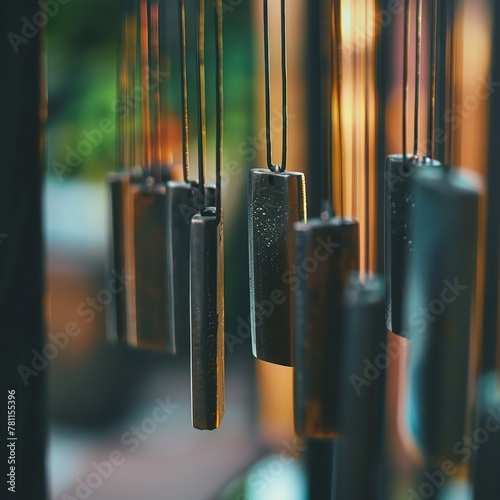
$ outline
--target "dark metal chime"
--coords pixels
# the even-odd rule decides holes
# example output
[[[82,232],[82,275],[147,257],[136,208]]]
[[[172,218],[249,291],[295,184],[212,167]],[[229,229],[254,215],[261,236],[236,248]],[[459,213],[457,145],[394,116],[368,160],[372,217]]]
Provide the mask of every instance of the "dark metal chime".
[[[339,352],[329,354],[337,365],[337,391],[338,435],[334,449],[334,480],[332,496],[335,500],[362,500],[368,498],[379,500],[386,498],[384,479],[384,458],[386,373],[382,370],[375,379],[360,385],[356,382],[363,376],[367,361],[375,364],[380,357],[385,357],[386,332],[384,322],[384,309],[385,289],[383,280],[372,271],[370,264],[370,211],[373,204],[370,193],[370,122],[369,87],[371,83],[369,45],[367,41],[363,49],[353,55],[353,68],[357,67],[359,57],[365,73],[364,90],[365,109],[364,126],[365,159],[355,157],[352,167],[354,176],[363,160],[365,172],[365,259],[363,272],[352,272],[344,285],[339,317],[331,317],[330,335],[337,335],[341,340],[338,344]],[[369,33],[369,7],[367,2],[353,13],[364,12],[365,32]],[[341,20],[340,0],[334,3],[336,10],[334,18]],[[354,98],[358,99],[358,79],[353,75]],[[341,46],[340,26],[336,25],[335,33],[339,33],[337,43]]]
[[[281,59],[283,128],[282,160],[281,165],[272,164],[270,82],[269,26],[268,0],[264,0],[264,30],[266,118],[267,169],[251,169],[248,192],[249,214],[250,306],[253,355],[259,359],[286,366],[292,366],[293,362],[292,336],[294,319],[295,301],[292,284],[294,277],[295,247],[293,228],[295,222],[305,221],[307,216],[306,207],[305,178],[303,174],[287,171],[287,77],[286,32],[286,0],[281,0]],[[272,314],[268,312],[270,303],[273,308]]]
[[[222,20],[221,0],[214,7],[215,31],[216,91],[216,190],[215,203],[212,207],[207,204],[208,198],[205,192],[206,121],[205,110],[204,31],[205,21],[204,0],[198,0],[198,49],[197,53],[198,71],[197,79],[198,95],[198,115],[199,181],[205,202],[201,211],[191,219],[190,271],[191,345],[192,413],[193,426],[199,429],[212,430],[219,426],[224,414],[224,256],[223,219],[221,201],[221,179],[223,123]]]
[[[294,228],[296,249],[295,264],[298,269],[308,268],[307,277],[298,280],[295,292],[294,351],[294,413],[296,433],[304,438],[317,439],[333,439],[339,434],[340,393],[341,373],[344,351],[344,336],[342,320],[342,295],[351,273],[359,269],[359,226],[357,221],[343,216],[343,144],[341,117],[342,102],[341,95],[342,76],[341,27],[340,1],[336,1],[334,10],[329,2],[322,2],[325,18],[334,19],[335,44],[333,38],[331,24],[326,35],[322,37],[323,53],[322,63],[324,67],[322,80],[324,108],[321,126],[322,144],[322,163],[320,167],[323,184],[323,213],[319,219],[296,223]],[[338,123],[336,134],[340,160],[338,167],[340,172],[340,202],[341,212],[339,216],[334,215],[332,205],[333,200],[331,172],[332,168],[333,94],[337,105]],[[335,55],[335,66],[332,60]]]
[[[222,31],[221,0],[214,4],[216,85],[216,185],[206,183],[206,124],[205,101],[205,9],[203,0],[197,0],[197,55],[198,161],[199,181],[190,180],[189,171],[189,126],[185,0],[179,0],[183,126],[183,181],[171,181],[168,168],[162,163],[160,126],[161,122],[160,90],[158,86],[149,92],[149,63],[153,64],[152,71],[160,72],[159,0],[140,0],[127,2],[124,30],[124,63],[120,77],[120,89],[126,93],[134,87],[137,34],[137,18],[140,18],[140,80],[144,95],[142,110],[143,168],[135,169],[135,111],[129,108],[120,129],[120,151],[129,153],[120,155],[123,171],[110,175],[112,210],[112,258],[115,271],[124,271],[128,280],[126,294],[117,297],[115,306],[115,329],[118,338],[135,347],[157,349],[172,355],[190,355],[191,363],[193,427],[200,429],[215,429],[220,424],[224,411],[224,280],[223,225],[220,182],[221,174],[223,125],[222,118],[223,102]],[[148,95],[153,92],[153,106]]]
[[[418,129],[422,12],[422,0],[417,0],[416,22],[415,143],[413,156],[388,157],[385,177],[393,182],[386,184],[386,224],[387,326],[392,332],[410,338],[406,418],[409,431],[424,459],[426,466],[431,468],[447,460],[460,463],[453,446],[466,434],[469,417],[468,397],[471,338],[475,290],[478,232],[479,183],[473,174],[441,164],[434,159],[437,113],[445,113],[445,102],[437,100],[438,49],[445,52],[448,63],[448,106],[453,104],[455,2],[429,1],[431,66],[428,143],[427,157],[418,157]],[[403,154],[406,146],[406,104],[408,88],[408,67],[411,18],[411,0],[406,0],[403,93]],[[453,151],[453,131],[450,126],[447,139],[449,152]],[[453,160],[449,153],[448,164]]]
[[[129,96],[134,90],[136,75],[137,32],[139,31],[139,53],[140,85],[143,90],[142,111],[142,167],[137,167],[135,138],[136,115],[134,107],[127,104],[125,117],[120,117],[121,165],[125,170],[110,175],[109,182],[111,192],[113,267],[113,272],[124,273],[128,281],[125,293],[116,295],[116,333],[118,338],[135,347],[166,350],[170,354],[174,353],[173,333],[168,327],[168,320],[165,253],[167,245],[166,234],[166,193],[165,182],[170,176],[169,167],[163,164],[161,155],[160,94],[159,86],[151,91],[149,83],[150,72],[160,72],[159,31],[159,1],[127,1],[124,28],[124,58],[120,83],[121,95]]]

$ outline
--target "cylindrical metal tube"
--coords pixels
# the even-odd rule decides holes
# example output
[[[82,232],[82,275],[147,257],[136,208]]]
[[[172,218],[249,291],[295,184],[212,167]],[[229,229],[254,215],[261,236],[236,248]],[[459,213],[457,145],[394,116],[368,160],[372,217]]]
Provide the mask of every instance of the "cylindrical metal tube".
[[[396,334],[403,335],[403,308],[404,294],[409,278],[407,263],[412,258],[414,250],[414,241],[410,236],[412,229],[412,214],[416,206],[420,203],[413,188],[413,177],[417,171],[428,168],[437,168],[442,165],[437,161],[426,158],[409,156],[403,161],[403,155],[391,155],[386,158],[385,173],[385,269],[386,285],[386,319],[387,329]]]
[[[166,263],[167,245],[167,201],[165,184],[155,183],[150,184],[146,182],[132,187],[132,195],[134,226],[134,260],[135,282],[135,329],[130,327],[129,344],[135,347],[163,350],[170,354],[174,354],[174,333],[169,327],[169,312],[167,306],[167,267]]]
[[[223,218],[218,222],[215,208],[210,208],[192,218],[191,226],[190,276],[191,338],[192,422],[195,428],[203,430],[213,430],[219,426],[224,414],[224,257]]]
[[[132,255],[133,223],[132,216],[131,171],[113,172],[108,177],[108,183],[110,191],[110,239],[109,243],[110,257],[110,263],[109,276],[117,274],[131,276],[133,271]],[[124,290],[112,295],[112,302],[107,310],[107,333],[110,339],[126,342],[128,337],[129,327],[127,300],[127,294],[132,290]],[[127,281],[127,287],[135,287],[135,281]],[[133,291],[130,296],[136,296]]]
[[[380,498],[379,491],[381,474],[384,427],[386,366],[388,354],[385,350],[386,331],[385,326],[384,288],[383,281],[377,277],[369,278],[365,281],[360,280],[359,275],[353,275],[346,287],[344,295],[344,310],[343,333],[345,337],[344,358],[342,373],[342,396],[340,433],[337,446],[337,477],[336,500],[360,500]],[[377,371],[366,376],[367,366],[374,366]]]
[[[274,173],[267,169],[254,169],[250,171],[249,193],[249,238],[251,322],[253,355],[259,359],[286,366],[292,366],[292,331],[294,319],[294,300],[293,285],[298,279],[294,268],[295,256],[295,246],[293,228],[294,222],[304,222],[306,218],[306,206],[305,179],[303,174],[291,172]]]
[[[189,356],[190,348],[190,321],[189,296],[190,284],[189,277],[191,221],[204,205],[205,201],[201,196],[202,192],[197,187],[197,183],[188,183],[181,181],[168,181],[167,186],[167,250],[166,254],[168,303],[167,308],[169,312],[169,331],[173,332],[173,350],[176,355]],[[205,191],[208,198],[212,204],[215,200],[215,185],[207,185]]]
[[[342,329],[342,294],[350,273],[359,269],[359,227],[357,222],[336,217],[325,221],[317,219],[308,222],[295,224],[295,241],[296,253],[295,266],[298,276],[293,285],[295,296],[294,406],[295,430],[298,435],[307,438],[333,438],[338,434],[339,422],[338,414],[341,406],[340,395],[340,371],[343,359],[344,336]]]
[[[461,461],[456,445],[463,439],[466,430],[469,378],[470,348],[475,290],[478,226],[479,184],[476,178],[461,170],[427,169],[415,175],[414,193],[419,202],[414,211],[411,238],[414,242],[413,252],[406,291],[407,299],[404,312],[405,328],[411,341],[409,352],[409,385],[407,395],[407,417],[410,432],[427,463],[439,463],[444,460]]]

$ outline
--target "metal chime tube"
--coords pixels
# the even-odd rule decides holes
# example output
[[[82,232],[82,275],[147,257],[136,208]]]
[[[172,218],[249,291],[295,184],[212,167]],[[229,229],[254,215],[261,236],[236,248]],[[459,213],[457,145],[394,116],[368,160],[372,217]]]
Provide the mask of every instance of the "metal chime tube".
[[[339,432],[340,389],[340,369],[343,356],[344,336],[341,329],[342,307],[342,294],[350,273],[359,268],[359,239],[357,222],[339,217],[331,217],[332,187],[331,173],[332,163],[331,147],[333,70],[326,71],[323,80],[323,109],[328,111],[324,113],[322,128],[323,134],[321,172],[323,180],[325,211],[322,218],[295,224],[295,269],[300,271],[295,279],[294,366],[294,413],[296,434],[306,438],[333,439]],[[335,46],[331,40],[333,27],[329,26],[326,43],[323,51],[331,57],[339,51],[340,45],[338,37]],[[340,3],[336,2],[335,19],[340,21]],[[326,56],[322,64],[333,69]],[[338,61],[336,65],[338,80],[341,72]],[[332,19],[329,9],[324,18]],[[340,81],[335,83],[338,90]],[[340,23],[336,23],[338,33]]]
[[[461,461],[456,445],[466,433],[470,414],[468,407],[471,339],[475,296],[480,184],[474,174],[445,167],[438,169],[424,169],[416,173],[412,180],[416,204],[413,212],[410,238],[414,242],[408,282],[404,291],[405,297],[403,326],[410,339],[407,402],[407,420],[409,430],[427,465],[432,467],[447,459],[457,463]],[[447,10],[449,49],[448,99],[453,102],[454,65],[452,48],[455,42],[452,27],[456,5],[452,1]],[[448,151],[453,152],[454,134],[450,124],[448,132]],[[436,8],[434,22],[438,12]]]
[[[305,179],[303,173],[286,172],[287,148],[287,79],[286,56],[286,0],[281,1],[281,50],[283,125],[283,152],[281,165],[274,165],[271,158],[270,77],[268,0],[264,0],[264,30],[266,97],[266,128],[268,169],[251,169],[248,193],[249,205],[249,241],[251,322],[253,354],[259,359],[286,366],[293,366],[292,334],[294,318],[294,284],[297,278],[296,271],[293,266],[295,261],[295,244],[293,236],[293,223],[306,220],[306,204]]]
[[[426,460],[432,464],[446,459],[460,461],[454,445],[465,435],[468,411],[467,404],[469,377],[470,348],[476,273],[479,185],[473,177],[461,172],[452,170],[426,170],[415,175],[415,191],[420,203],[415,209],[412,237],[415,241],[414,253],[409,284],[406,291],[407,303],[405,309],[406,326],[410,339],[408,407],[408,425],[411,433]]]
[[[216,175],[217,180],[215,206],[210,208],[205,204],[203,210],[192,218],[191,225],[190,272],[191,342],[192,420],[194,428],[211,431],[219,426],[224,413],[224,259],[223,220],[221,204],[221,174],[223,127],[222,19],[221,0],[214,7],[216,50]],[[205,142],[206,128],[205,105],[204,52],[204,29],[205,17],[203,0],[198,0],[197,6],[198,18],[198,77],[197,82],[198,98],[199,128],[198,132],[200,189],[206,204],[205,192]]]
[[[490,96],[489,125],[489,148],[487,220],[486,268],[488,272],[485,277],[485,302],[483,318],[483,332],[481,352],[481,372],[478,383],[477,412],[479,416],[475,422],[475,428],[487,429],[489,433],[488,440],[476,451],[473,464],[473,500],[487,500],[500,497],[500,476],[497,471],[500,460],[500,433],[496,426],[500,417],[500,199],[499,195],[500,183],[500,171],[498,160],[500,153],[500,144],[498,140],[500,128],[500,95],[496,92]],[[493,8],[493,30],[492,47],[498,47],[500,43],[500,5],[497,1]],[[495,51],[493,53],[491,81],[500,81],[500,59]]]
[[[385,167],[385,183],[384,187],[385,197],[385,264],[386,286],[386,328],[396,334],[405,336],[403,324],[403,311],[405,296],[404,292],[409,282],[409,264],[413,257],[415,240],[411,238],[413,213],[420,202],[415,196],[413,179],[417,171],[429,168],[440,168],[442,164],[434,159],[419,156],[419,113],[421,41],[422,7],[421,0],[417,1],[416,58],[415,81],[414,138],[413,155],[406,154],[407,128],[408,71],[411,16],[411,2],[407,0],[405,4],[404,52],[403,71],[403,117],[402,122],[403,154],[387,156]],[[435,109],[435,87],[431,87],[433,94],[430,99],[432,103],[431,111]],[[430,143],[434,142],[433,129],[430,128]]]
[[[378,494],[381,476],[385,407],[385,370],[381,370],[377,378],[359,383],[364,376],[367,361],[377,365],[379,358],[388,356],[383,349],[386,338],[384,319],[384,284],[380,278],[361,278],[354,273],[346,286],[343,303],[344,311],[343,327],[346,338],[341,381],[342,395],[340,434],[337,446],[337,475],[335,500],[363,500],[369,498],[379,499]]]
[[[166,183],[167,193],[167,248],[166,257],[167,263],[169,327],[171,331],[175,332],[174,339],[175,345],[174,350],[177,355],[188,356],[190,352],[190,298],[189,294],[190,284],[189,276],[190,256],[191,220],[204,206],[207,198],[207,203],[215,204],[216,190],[214,185],[210,184],[206,186],[203,193],[199,188],[199,182],[190,179],[189,158],[189,121],[187,71],[186,38],[185,0],[180,0],[179,21],[181,33],[180,53],[181,69],[182,134],[183,150],[183,167],[184,177],[182,181],[172,180]]]
[[[134,109],[127,107],[124,116],[117,112],[117,120],[119,120],[119,134],[117,138],[118,167],[124,170],[111,173],[108,177],[108,182],[110,198],[110,243],[109,241],[111,269],[109,269],[111,275],[124,275],[128,277],[133,276],[133,235],[132,204],[131,185],[133,181],[132,168],[135,162],[134,119]],[[125,4],[123,26],[121,37],[121,48],[120,71],[118,77],[119,100],[127,99],[130,91],[134,87],[135,75],[137,16],[135,5],[135,0],[128,0]],[[130,303],[130,299],[135,297],[135,281],[127,279],[128,290],[114,294],[107,319],[109,327],[106,331],[111,332],[113,338],[126,343],[132,322],[129,316],[135,309],[135,305]]]
[[[175,353],[174,333],[170,328],[167,294],[167,262],[165,258],[167,250],[167,200],[160,146],[161,135],[159,118],[160,110],[159,86],[152,91],[146,90],[142,105],[143,159],[143,181],[132,186],[134,241],[135,298],[135,325],[130,329],[129,344],[136,347],[162,350],[171,354]],[[141,85],[143,89],[149,89],[150,68],[149,63],[151,57],[154,72],[159,71],[160,58],[159,53],[159,7],[158,0],[140,0],[140,19]]]

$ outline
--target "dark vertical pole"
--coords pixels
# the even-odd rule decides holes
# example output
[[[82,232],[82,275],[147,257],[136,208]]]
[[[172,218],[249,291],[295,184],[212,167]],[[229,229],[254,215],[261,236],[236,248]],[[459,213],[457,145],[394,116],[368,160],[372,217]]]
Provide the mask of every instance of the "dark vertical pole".
[[[391,73],[391,27],[393,23],[386,24],[382,22],[379,26],[379,31],[376,41],[375,60],[374,66],[375,70],[376,92],[377,97],[376,102],[376,106],[377,126],[376,130],[377,188],[377,268],[382,274],[384,267],[384,182],[385,184],[384,172],[385,159],[387,155],[385,127],[386,127],[386,108],[388,97],[390,91]],[[376,0],[376,19],[382,19],[381,12],[389,12],[388,8],[389,0]]]
[[[478,417],[476,428],[484,428],[487,422],[491,423],[491,415],[498,415],[500,408],[499,370],[500,342],[499,320],[500,286],[500,176],[500,143],[498,139],[500,132],[500,94],[494,91],[490,97],[489,122],[489,157],[487,227],[485,292],[484,322],[482,348],[482,356],[478,392],[477,411]],[[497,472],[500,459],[500,434],[496,432],[490,435],[490,439],[476,452],[473,464],[473,500],[486,500],[500,497],[500,478]],[[494,50],[500,43],[500,2],[493,2],[493,25],[491,82],[500,81],[500,54]]]
[[[46,370],[32,367],[33,350],[42,354],[44,338],[43,313],[43,253],[41,211],[41,191],[43,171],[41,140],[43,114],[41,110],[42,77],[41,64],[41,42],[46,16],[36,0],[17,0],[17,2],[0,2],[0,236],[0,390],[1,414],[0,453],[2,498],[45,500],[46,495],[45,464],[44,460],[46,439],[45,394],[44,390]],[[15,391],[15,441],[8,441],[7,414],[8,391]],[[6,479],[11,466],[15,466],[15,493],[8,492]],[[15,443],[15,464],[8,464],[10,450],[5,445],[9,443]]]
[[[322,77],[321,62],[322,46],[321,42],[322,34],[321,26],[325,21],[322,17],[322,0],[312,0],[307,2],[307,30],[305,60],[305,68],[307,91],[307,129],[308,133],[307,142],[308,173],[307,182],[308,214],[310,218],[318,218],[321,212],[322,190],[321,162],[322,158],[322,140],[320,127],[322,115]]]
[[[499,91],[493,91],[490,97],[489,120],[489,153],[487,231],[486,264],[486,285],[484,319],[484,332],[482,356],[482,372],[499,369],[498,363],[499,335],[498,329],[500,312],[499,308],[500,292],[499,288],[500,266],[500,143],[500,95]],[[494,16],[492,51],[493,58],[491,72],[491,82],[500,82],[500,53],[496,50],[500,43],[500,2],[493,2]]]
[[[318,218],[321,212],[322,192],[322,176],[320,176],[322,156],[321,150],[322,142],[320,127],[322,112],[322,93],[321,46],[322,33],[321,26],[325,21],[322,17],[322,0],[312,0],[307,3],[307,30],[305,62],[307,93],[307,117],[308,131],[307,144],[308,166],[313,171],[308,171],[307,184],[308,210],[310,218]],[[333,453],[333,440],[308,440],[307,445],[307,450],[305,454],[306,467],[308,476],[309,500],[325,500],[330,498],[332,487]]]

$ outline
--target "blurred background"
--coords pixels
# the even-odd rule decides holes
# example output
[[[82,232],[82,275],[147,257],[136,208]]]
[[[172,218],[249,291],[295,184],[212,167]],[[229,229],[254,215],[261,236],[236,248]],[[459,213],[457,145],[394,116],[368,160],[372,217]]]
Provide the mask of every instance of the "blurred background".
[[[235,0],[224,3],[225,71],[225,98],[224,205],[226,224],[226,334],[230,334],[226,346],[226,412],[222,427],[211,433],[191,429],[189,361],[110,344],[106,339],[106,306],[99,301],[107,285],[109,199],[106,183],[107,174],[117,168],[115,109],[122,7],[118,0],[69,2],[49,21],[46,38],[48,95],[47,156],[44,202],[47,266],[46,329],[55,335],[74,321],[82,331],[61,350],[50,365],[50,435],[48,453],[48,469],[51,499],[74,495],[80,483],[116,450],[122,452],[125,461],[89,497],[101,500],[171,499],[175,500],[252,499],[292,500],[305,498],[306,485],[303,460],[305,445],[294,437],[292,418],[292,370],[256,361],[251,354],[251,339],[236,336],[239,328],[249,319],[246,190],[248,169],[265,165],[261,1]],[[307,172],[308,150],[315,134],[308,129],[307,64],[307,0],[295,0],[288,4],[290,121],[290,169]],[[490,3],[486,0],[465,0],[460,15],[465,22],[462,69],[459,75],[462,97],[474,95],[478,82],[488,80],[491,48]],[[403,427],[401,390],[406,369],[403,357],[390,367],[388,413],[391,464],[396,498],[403,498],[397,488],[406,488],[416,462]],[[401,44],[395,43],[385,48],[394,65],[388,66],[387,105],[383,123],[373,114],[369,126],[373,144],[382,135],[387,154],[400,151]],[[480,99],[472,112],[461,120],[456,145],[459,164],[481,173],[486,173],[488,102]],[[355,48],[345,53],[345,128],[350,131],[364,110],[355,106],[364,86],[356,81],[352,59],[361,27],[353,21],[365,3],[353,2],[344,10],[345,44]],[[174,19],[164,34],[174,55],[170,67],[168,131],[174,164],[180,165],[180,93],[176,43],[178,38]],[[362,236],[368,234],[371,241],[360,246],[369,250],[374,269],[378,263],[376,234],[381,230],[376,216],[365,221],[363,206],[346,196],[345,212],[360,219]],[[175,406],[168,419],[131,451],[130,434],[152,416],[159,399]],[[386,27],[397,41],[402,39],[402,9],[393,11]],[[78,146],[105,120],[112,122],[84,155]],[[450,488],[450,499],[465,498],[467,473],[458,475]],[[376,183],[363,188],[372,191],[370,214],[377,214]],[[279,3],[272,1],[271,22],[278,25]],[[348,174],[341,189],[352,193],[355,180]],[[278,104],[280,79],[273,76],[273,97]],[[272,58],[279,59],[279,42],[273,37]],[[483,281],[482,258],[478,262],[479,291]],[[209,127],[209,155],[214,153],[213,135]],[[372,4],[369,14],[376,26],[380,25]],[[188,60],[193,64],[195,47],[190,46]],[[209,121],[213,118],[214,103],[209,100]],[[90,307],[97,302],[92,315],[81,314]],[[348,165],[353,164],[353,151],[348,149]],[[475,343],[479,353],[479,317]],[[272,131],[279,146],[280,128]],[[405,340],[393,338],[406,350]],[[242,494],[244,481],[251,492]],[[377,32],[366,43],[375,44]],[[345,142],[352,144],[355,138],[348,136]],[[423,108],[421,124],[427,123]]]

